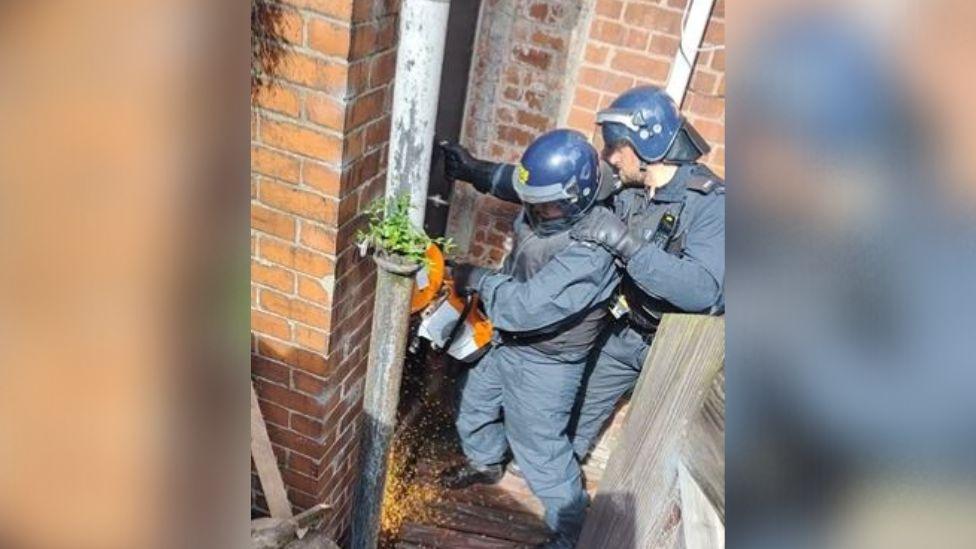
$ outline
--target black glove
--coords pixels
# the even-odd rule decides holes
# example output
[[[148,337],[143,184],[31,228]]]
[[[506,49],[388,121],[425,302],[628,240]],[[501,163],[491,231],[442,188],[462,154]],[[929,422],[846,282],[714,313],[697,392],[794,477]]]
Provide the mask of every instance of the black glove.
[[[571,231],[571,236],[579,240],[591,242],[602,246],[626,263],[634,255],[643,243],[629,233],[627,225],[608,209],[597,206],[595,209],[574,225]]]
[[[451,273],[455,291],[458,295],[467,296],[473,294],[484,277],[492,272],[492,270],[466,263],[461,263],[453,267]]]
[[[491,162],[480,160],[472,156],[466,148],[455,142],[441,141],[439,145],[444,154],[445,160],[445,174],[447,178],[454,180],[458,179],[470,182],[479,191],[483,193],[490,193],[492,186],[492,177],[498,164]]]

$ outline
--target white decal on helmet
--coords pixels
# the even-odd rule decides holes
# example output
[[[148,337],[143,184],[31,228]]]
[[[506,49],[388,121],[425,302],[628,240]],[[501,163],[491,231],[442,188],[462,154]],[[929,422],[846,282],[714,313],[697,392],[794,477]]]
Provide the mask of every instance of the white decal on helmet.
[[[577,149],[571,149],[568,154],[571,160],[574,165],[579,161],[581,154],[581,152]]]
[[[590,163],[584,163],[579,176],[580,180],[586,180],[590,178],[591,172],[591,167]]]

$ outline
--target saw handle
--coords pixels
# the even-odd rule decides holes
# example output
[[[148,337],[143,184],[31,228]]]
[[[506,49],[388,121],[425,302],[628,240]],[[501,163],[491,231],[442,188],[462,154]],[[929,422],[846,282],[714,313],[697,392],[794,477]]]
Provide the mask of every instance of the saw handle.
[[[444,350],[449,350],[454,341],[459,334],[475,302],[475,295],[469,295],[464,298],[466,299],[464,307],[460,314],[457,322],[443,345]]]

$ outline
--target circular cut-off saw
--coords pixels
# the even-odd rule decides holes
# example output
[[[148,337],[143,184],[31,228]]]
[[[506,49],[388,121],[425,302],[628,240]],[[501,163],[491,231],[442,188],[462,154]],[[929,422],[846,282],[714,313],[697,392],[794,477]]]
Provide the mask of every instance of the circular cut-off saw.
[[[421,315],[421,322],[416,335],[430,341],[433,350],[446,351],[449,356],[464,362],[473,362],[482,356],[487,350],[491,341],[493,328],[490,322],[479,309],[477,295],[461,296],[455,292],[453,282],[447,274],[446,261],[440,248],[432,243],[427,250],[427,265],[417,273],[411,300],[411,313]]]

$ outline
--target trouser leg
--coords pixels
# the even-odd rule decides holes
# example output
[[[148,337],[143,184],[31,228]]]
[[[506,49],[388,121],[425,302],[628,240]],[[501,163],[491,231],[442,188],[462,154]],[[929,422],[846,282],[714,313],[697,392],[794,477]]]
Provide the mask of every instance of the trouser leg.
[[[613,330],[608,337],[599,339],[600,345],[591,356],[577,400],[571,433],[574,452],[581,462],[589,453],[596,441],[604,425],[613,412],[622,395],[633,388],[639,376],[644,358],[647,353],[648,345],[634,332],[628,328]]]
[[[579,465],[575,458],[567,432],[568,423],[585,364],[531,363],[522,362],[506,368],[505,385],[505,424],[512,450],[525,478],[533,492],[542,502],[545,508],[545,522],[556,534],[562,546],[571,547],[581,527],[588,500],[582,485]]]
[[[463,450],[469,461],[475,466],[482,467],[503,462],[507,454],[508,448],[501,412],[503,388],[498,364],[493,350],[468,371],[462,387],[458,414],[456,425]]]

